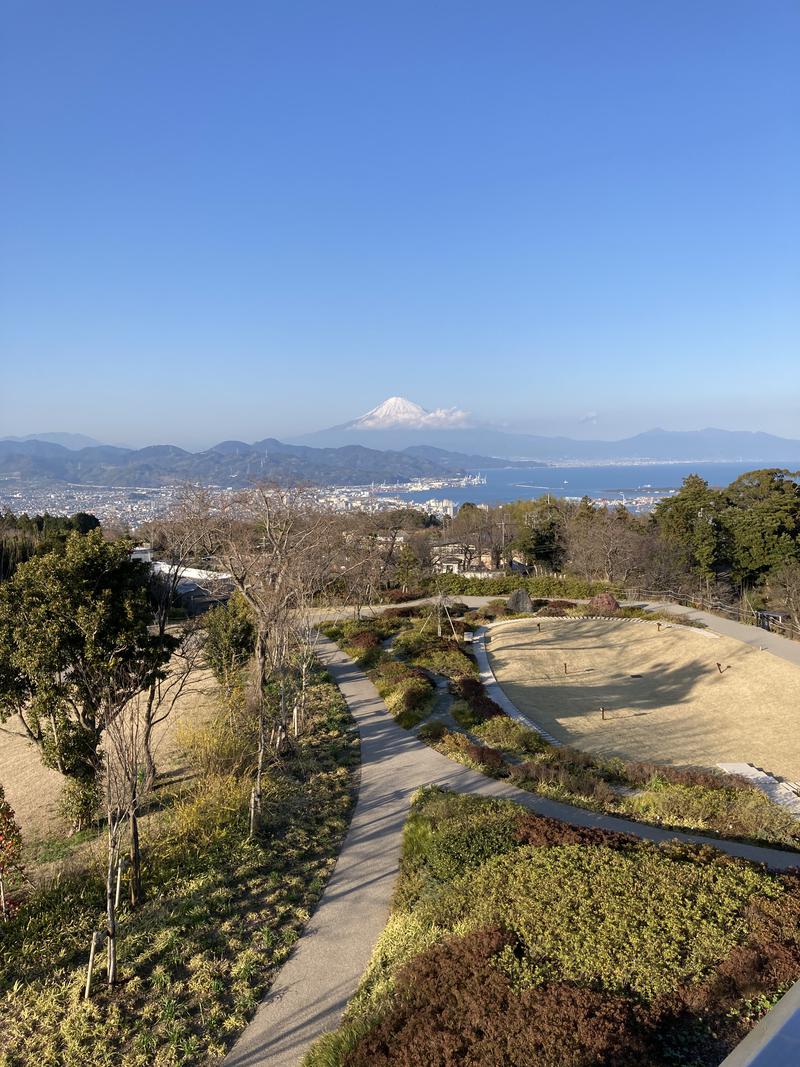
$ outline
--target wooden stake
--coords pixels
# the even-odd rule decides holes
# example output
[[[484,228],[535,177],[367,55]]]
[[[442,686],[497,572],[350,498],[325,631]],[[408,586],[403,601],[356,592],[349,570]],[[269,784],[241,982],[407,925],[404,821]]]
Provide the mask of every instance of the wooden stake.
[[[96,931],[92,934],[86,981],[84,996],[85,1001],[90,999],[93,970],[95,954],[97,949],[102,943],[103,934]]]
[[[564,663],[564,674],[567,675],[568,671],[567,667],[567,663]]]
[[[601,706],[600,710],[601,712],[601,718],[604,722],[605,718],[605,708]]]
[[[115,893],[115,910],[119,908],[120,904],[121,886],[123,863],[122,859],[120,859],[117,864],[116,892]]]

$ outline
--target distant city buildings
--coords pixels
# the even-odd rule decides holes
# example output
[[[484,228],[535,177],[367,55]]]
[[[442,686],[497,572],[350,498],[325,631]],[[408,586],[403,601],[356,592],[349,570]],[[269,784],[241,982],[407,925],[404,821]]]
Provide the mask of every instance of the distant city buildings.
[[[105,524],[117,524],[133,532],[170,511],[185,491],[182,485],[155,487],[57,485],[45,487],[26,484],[17,478],[0,481],[0,510],[29,515],[48,513],[55,515],[71,515],[84,511],[95,515]],[[416,480],[407,484],[315,487],[308,490],[309,498],[322,506],[341,512],[353,511],[378,512],[402,509],[411,509],[442,519],[455,517],[460,505],[450,498],[433,494],[453,488],[484,484],[485,480],[477,476]],[[651,511],[658,501],[674,494],[674,489],[650,491],[627,497],[594,498],[598,506],[616,507],[622,504],[635,513]],[[432,496],[422,501],[409,499],[408,493],[418,495],[430,491]],[[231,488],[210,487],[221,493],[242,492]],[[489,504],[479,503],[477,507],[485,511]]]

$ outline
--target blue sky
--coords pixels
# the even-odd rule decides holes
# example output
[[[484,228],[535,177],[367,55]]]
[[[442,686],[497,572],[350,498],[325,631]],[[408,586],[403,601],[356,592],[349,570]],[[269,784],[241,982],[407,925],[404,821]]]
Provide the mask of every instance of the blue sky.
[[[800,141],[800,5],[776,0],[485,2],[276,2],[5,0],[0,5],[0,188],[2,389],[0,435],[67,429],[133,445],[166,440],[196,448],[226,437],[287,436],[345,421],[397,393],[433,408],[453,405],[520,430],[614,437],[655,426],[763,429],[800,437]]]

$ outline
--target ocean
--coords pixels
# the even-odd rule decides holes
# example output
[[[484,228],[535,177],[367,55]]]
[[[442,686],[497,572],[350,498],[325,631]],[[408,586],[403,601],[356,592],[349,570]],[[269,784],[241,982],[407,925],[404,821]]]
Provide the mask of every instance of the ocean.
[[[714,487],[725,487],[744,473],[758,468],[758,463],[680,463],[574,467],[510,468],[492,469],[480,472],[486,479],[486,484],[423,490],[402,493],[393,491],[392,496],[420,503],[433,499],[448,499],[460,505],[465,502],[499,504],[520,499],[532,499],[547,495],[577,498],[587,495],[593,499],[631,504],[636,500],[642,500],[642,507],[652,506],[655,501],[674,492],[689,474],[698,474]]]

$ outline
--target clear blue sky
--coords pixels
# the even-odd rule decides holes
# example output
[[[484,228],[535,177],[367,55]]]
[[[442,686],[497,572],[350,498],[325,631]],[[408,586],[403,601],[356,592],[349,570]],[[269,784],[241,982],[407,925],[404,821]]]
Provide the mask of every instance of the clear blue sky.
[[[168,440],[195,448],[225,437],[287,436],[347,420],[395,393],[432,407],[454,405],[519,429],[612,437],[654,426],[748,428],[800,436],[800,4],[778,0],[608,0],[363,2],[149,0],[2,0],[1,9],[0,137],[2,435],[67,429],[133,445]]]

